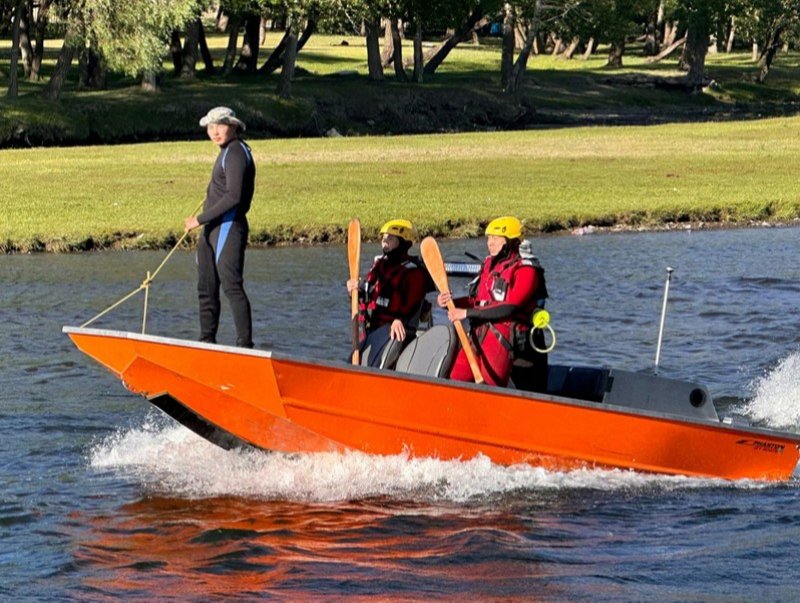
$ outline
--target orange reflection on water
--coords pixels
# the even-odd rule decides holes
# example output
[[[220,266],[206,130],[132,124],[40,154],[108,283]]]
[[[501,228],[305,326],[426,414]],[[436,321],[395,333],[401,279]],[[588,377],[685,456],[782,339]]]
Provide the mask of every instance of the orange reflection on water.
[[[151,498],[120,507],[118,515],[90,517],[86,535],[84,518],[72,517],[82,527],[74,555],[85,577],[83,583],[87,591],[109,597],[129,597],[203,599],[215,596],[261,596],[280,593],[300,598],[350,596],[389,596],[394,600],[424,599],[439,595],[466,593],[500,596],[507,600],[524,596],[537,581],[536,594],[556,590],[544,585],[549,570],[526,552],[531,548],[523,533],[531,528],[513,514],[455,507],[442,508],[384,500],[326,504],[220,498],[199,500]]]

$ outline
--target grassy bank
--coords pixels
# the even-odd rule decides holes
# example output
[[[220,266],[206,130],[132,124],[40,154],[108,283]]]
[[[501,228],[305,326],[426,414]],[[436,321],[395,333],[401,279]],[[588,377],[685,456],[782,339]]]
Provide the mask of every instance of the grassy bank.
[[[251,141],[258,167],[257,192],[250,215],[253,244],[342,240],[347,221],[355,215],[362,219],[365,235],[374,237],[381,223],[391,217],[407,217],[417,223],[423,233],[452,236],[476,235],[489,218],[511,213],[524,219],[529,232],[551,231],[585,225],[656,226],[672,222],[698,221],[744,223],[754,220],[788,221],[800,216],[800,166],[800,117],[740,122],[677,124],[643,127],[601,127],[532,131],[409,136]],[[172,244],[182,231],[182,220],[202,199],[216,149],[209,141],[0,151],[4,172],[15,176],[0,180],[0,201],[3,211],[0,245],[4,251],[71,250],[104,247],[162,247]]]

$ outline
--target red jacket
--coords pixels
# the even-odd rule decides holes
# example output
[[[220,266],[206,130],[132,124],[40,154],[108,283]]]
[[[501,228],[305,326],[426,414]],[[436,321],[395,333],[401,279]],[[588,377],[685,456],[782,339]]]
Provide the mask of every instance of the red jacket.
[[[400,319],[406,328],[415,329],[419,318],[419,312],[428,288],[428,278],[426,273],[408,254],[397,257],[382,255],[377,257],[367,276],[361,298],[360,315],[366,323],[366,329],[370,331],[389,323],[396,319]]]
[[[538,294],[540,282],[537,270],[533,263],[514,252],[508,257],[498,260],[490,255],[484,262],[475,295],[454,301],[457,306],[467,308],[467,317],[480,336],[486,333],[482,326],[491,323],[494,327],[509,343],[513,343],[513,331],[515,327],[526,332],[530,327],[530,317],[542,299]]]

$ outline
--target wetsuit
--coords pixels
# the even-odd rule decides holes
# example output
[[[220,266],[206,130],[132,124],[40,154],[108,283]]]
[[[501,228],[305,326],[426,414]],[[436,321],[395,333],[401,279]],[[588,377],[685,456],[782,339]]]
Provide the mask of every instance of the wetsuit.
[[[242,140],[234,139],[221,149],[213,168],[202,212],[196,218],[203,227],[197,243],[198,285],[201,332],[201,341],[215,342],[220,314],[220,284],[231,306],[237,337],[237,345],[244,347],[253,347],[250,303],[243,286],[244,253],[247,245],[249,229],[246,217],[254,192],[255,166],[250,148]]]
[[[414,335],[418,326],[420,309],[429,288],[429,278],[426,271],[403,250],[398,249],[377,257],[366,278],[361,296],[360,315],[365,322],[365,332],[368,333],[397,319],[402,321],[407,333],[406,339]]]
[[[515,336],[520,337],[518,331],[522,329],[527,336],[526,326],[537,303],[536,295],[539,285],[537,272],[532,263],[520,257],[516,250],[509,253],[502,252],[496,257],[488,257],[484,262],[474,295],[453,300],[456,307],[467,308],[467,318],[471,324],[470,339],[474,348],[482,376],[486,384],[508,386],[514,359]],[[474,381],[466,355],[462,348],[456,358],[450,375],[451,379],[462,381]]]

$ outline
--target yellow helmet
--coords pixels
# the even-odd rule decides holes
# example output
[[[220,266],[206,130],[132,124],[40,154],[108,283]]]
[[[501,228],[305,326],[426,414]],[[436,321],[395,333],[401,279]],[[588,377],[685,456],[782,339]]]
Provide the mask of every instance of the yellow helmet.
[[[404,240],[412,243],[416,242],[417,234],[411,222],[404,219],[395,219],[387,222],[381,227],[380,232],[381,235],[388,234],[396,236]]]
[[[501,236],[510,239],[520,239],[522,236],[522,224],[517,218],[509,216],[493,219],[486,228],[485,233],[486,236],[492,235]]]

